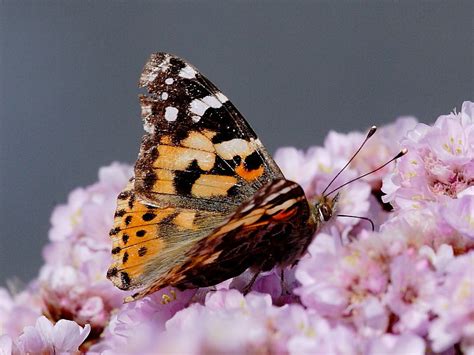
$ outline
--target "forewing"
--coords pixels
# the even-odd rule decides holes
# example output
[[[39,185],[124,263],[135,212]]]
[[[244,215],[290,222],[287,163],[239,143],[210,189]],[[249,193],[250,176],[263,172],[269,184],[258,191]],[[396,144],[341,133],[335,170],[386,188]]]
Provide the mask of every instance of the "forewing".
[[[161,207],[170,206],[206,210],[234,212],[239,205],[253,196],[256,191],[271,180],[284,177],[249,125],[230,101],[206,78],[193,66],[182,59],[166,53],[152,54],[141,75],[140,85],[148,89],[148,94],[140,97],[144,126],[147,133],[143,138],[138,159],[135,166],[135,189],[137,194],[149,203]]]
[[[130,297],[128,301],[135,300],[169,285],[185,288],[202,287],[214,285],[227,279],[238,275],[251,266],[255,271],[269,270],[276,265],[286,266],[291,264],[299,258],[306,249],[317,227],[317,223],[312,214],[303,190],[298,184],[282,179],[271,182],[264,186],[250,199],[245,203],[226,221],[218,227],[208,236],[197,241],[185,255],[184,260],[170,270],[167,275],[155,282],[149,287]]]

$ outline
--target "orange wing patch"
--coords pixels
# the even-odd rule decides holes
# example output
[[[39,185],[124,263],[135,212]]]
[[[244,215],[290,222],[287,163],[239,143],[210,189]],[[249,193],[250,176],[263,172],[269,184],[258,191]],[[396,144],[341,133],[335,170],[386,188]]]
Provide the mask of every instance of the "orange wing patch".
[[[174,208],[165,208],[159,209],[152,206],[146,205],[137,200],[135,193],[133,191],[133,178],[123,192],[119,195],[118,200],[117,209],[115,214],[114,225],[110,232],[112,243],[112,252],[113,262],[108,271],[107,275],[113,282],[116,286],[122,289],[126,289],[135,284],[139,277],[143,272],[144,267],[151,258],[162,250],[166,244],[163,238],[159,238],[159,223],[174,215]]]
[[[228,191],[237,184],[237,179],[232,176],[227,176],[215,175],[203,174],[195,181],[192,187],[191,192],[193,196],[198,197],[226,196]]]
[[[202,212],[196,210],[170,207],[166,208],[158,208],[144,203],[138,199],[133,189],[133,178],[118,198],[117,209],[115,214],[114,225],[110,232],[110,236],[112,240],[112,255],[113,261],[107,273],[107,277],[119,288],[125,290],[132,289],[148,283],[150,278],[158,277],[162,274],[166,274],[171,268],[180,263],[185,252],[194,244],[194,240],[205,236],[211,231],[205,228],[210,225],[209,219],[218,224],[224,217],[217,212]]]
[[[199,168],[205,171],[209,171],[215,165],[215,153],[205,151],[191,147],[185,147],[166,145],[162,144],[158,146],[158,156],[152,167],[165,169],[182,171],[186,170],[193,161],[196,161]]]
[[[194,130],[185,133],[182,138],[178,139],[174,136],[167,134],[158,137],[148,137],[144,144],[147,148],[142,150],[140,163],[136,167],[136,189],[146,200],[161,206],[177,206],[178,200],[167,201],[166,195],[174,195],[186,197],[213,199],[220,201],[224,199],[237,205],[251,197],[254,188],[248,186],[265,178],[266,168],[258,151],[261,145],[258,139],[250,139],[235,138],[217,143],[212,142],[216,132],[205,129],[200,131]],[[178,207],[189,207],[183,204]]]
[[[236,167],[235,172],[241,177],[247,181],[251,182],[259,178],[263,175],[264,171],[263,165],[258,168],[254,170],[248,170],[245,166],[245,164],[240,164],[240,165]]]

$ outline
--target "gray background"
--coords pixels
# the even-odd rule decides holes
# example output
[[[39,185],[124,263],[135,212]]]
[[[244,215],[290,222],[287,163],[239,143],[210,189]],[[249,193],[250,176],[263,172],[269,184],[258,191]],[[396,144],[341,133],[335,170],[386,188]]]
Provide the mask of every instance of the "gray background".
[[[46,243],[50,214],[55,204],[64,202],[70,189],[95,182],[99,167],[114,160],[134,162],[142,131],[137,100],[137,82],[140,71],[149,54],[154,51],[169,51],[186,57],[219,86],[242,112],[271,151],[279,146],[292,145],[303,147],[321,143],[328,130],[348,131],[390,121],[399,115],[412,114],[427,122],[460,106],[463,100],[473,97],[473,21],[474,1],[380,2],[337,1],[333,2],[208,1],[194,2],[148,1],[126,2],[108,1],[0,1],[0,284],[15,274],[25,280],[35,276],[41,263],[41,248]]]

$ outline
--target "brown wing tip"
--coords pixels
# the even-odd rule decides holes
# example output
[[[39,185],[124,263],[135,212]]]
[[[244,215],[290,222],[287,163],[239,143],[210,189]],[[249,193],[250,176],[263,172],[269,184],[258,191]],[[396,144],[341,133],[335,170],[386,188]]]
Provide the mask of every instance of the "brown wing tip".
[[[144,67],[141,74],[139,82],[139,87],[147,87],[152,84],[157,77],[160,72],[166,70],[166,63],[168,63],[171,58],[171,55],[167,53],[154,53],[151,54]]]
[[[146,87],[150,88],[158,77],[160,73],[169,71],[170,66],[175,65],[176,61],[181,62],[184,67],[187,63],[183,59],[173,54],[169,53],[161,52],[156,53],[152,53],[146,63],[141,74],[139,82],[139,87]]]

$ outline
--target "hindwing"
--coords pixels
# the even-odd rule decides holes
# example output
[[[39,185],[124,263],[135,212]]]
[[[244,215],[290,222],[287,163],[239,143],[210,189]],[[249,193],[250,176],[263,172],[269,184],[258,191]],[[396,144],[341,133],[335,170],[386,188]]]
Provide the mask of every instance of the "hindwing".
[[[312,239],[314,233],[318,226],[302,188],[296,183],[282,179],[278,179],[270,182],[259,190],[253,197],[241,205],[239,209],[204,238],[199,239],[168,272],[144,289],[126,300],[133,301],[167,286],[174,286],[180,288],[191,288],[211,286],[240,274],[248,268],[253,268],[255,272],[271,270],[276,264],[282,267],[290,265],[299,259]]]

